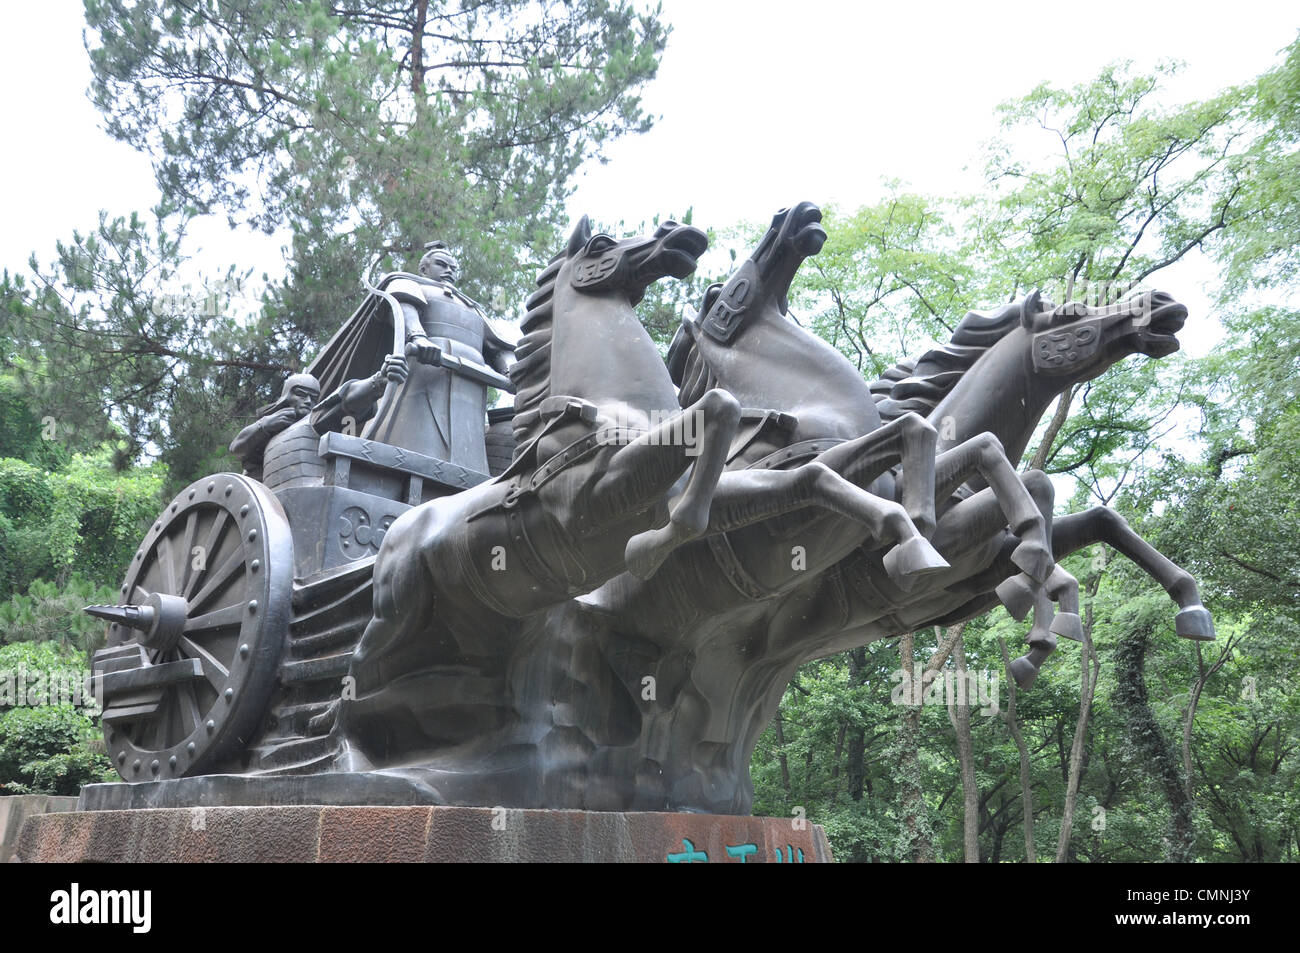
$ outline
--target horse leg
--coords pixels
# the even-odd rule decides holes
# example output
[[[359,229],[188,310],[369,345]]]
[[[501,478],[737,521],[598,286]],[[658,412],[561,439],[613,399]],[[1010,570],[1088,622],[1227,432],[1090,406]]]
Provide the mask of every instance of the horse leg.
[[[1001,444],[993,434],[986,432],[975,436],[940,454],[935,461],[936,499],[944,500],[973,475],[978,474],[988,484],[1002,509],[1012,533],[1022,541],[1012,555],[1012,561],[1036,583],[1046,582],[1054,566],[1051,546],[1050,517],[1045,517],[1030,492],[1007,458]],[[959,536],[965,533],[960,525],[952,527]]]
[[[647,476],[653,479],[656,471],[668,465],[676,475],[691,465],[685,488],[671,506],[667,524],[632,536],[625,547],[624,559],[629,571],[641,578],[649,578],[672,550],[703,533],[708,525],[710,505],[740,418],[740,405],[726,390],[716,389],[706,392],[695,404],[671,417],[612,456],[609,467],[593,489],[590,505],[595,514],[621,515],[637,504],[654,503],[654,493],[644,494],[629,507],[621,504],[628,501],[628,487],[644,487]]]
[[[1107,507],[1098,506],[1082,512],[1068,515],[1057,520],[1053,528],[1053,550],[1062,556],[1096,543],[1103,543],[1111,546],[1139,566],[1161,585],[1180,607],[1175,619],[1175,631],[1181,637],[1202,641],[1214,641],[1215,633],[1211,616],[1202,604],[1197,584],[1193,577],[1171,561],[1139,536],[1119,513]]]
[[[863,524],[874,540],[895,545],[884,557],[886,569],[897,583],[949,569],[949,565],[919,532],[903,506],[865,491],[822,462],[815,460],[791,470],[743,470],[726,472],[719,482],[708,527],[709,534],[726,532],[810,506],[815,506]]]
[[[1010,672],[1020,689],[1027,690],[1032,688],[1046,659],[1056,648],[1056,636],[1049,626],[1053,616],[1052,604],[1048,593],[1040,591],[1034,607],[1034,624],[1026,639],[1029,648],[1025,655],[1011,661]]]
[[[1057,603],[1059,610],[1051,625],[1051,632],[1074,641],[1083,641],[1082,626],[1078,608],[1078,582],[1073,576],[1057,565],[1044,583],[1053,602]],[[996,588],[999,599],[1015,619],[1022,620],[1035,605],[1039,582],[1024,572],[1004,579]],[[1040,470],[1032,470],[1020,475],[1020,479],[1041,513],[1048,536],[1052,539],[1054,530],[1053,515],[1055,492],[1050,479]]]
[[[1042,587],[1059,609],[1049,626],[1051,633],[1076,641],[1082,641],[1082,625],[1079,615],[1078,584],[1075,578],[1058,565],[1054,566],[1047,579],[1042,583],[1023,572],[1014,574],[1015,565],[1012,558],[1018,543],[1012,535],[1003,550],[987,570],[969,580],[966,588],[974,594],[995,585],[997,597],[1015,619],[1022,620],[1036,607]],[[1004,513],[994,491],[990,487],[961,502],[945,513],[934,539],[936,547],[958,561],[962,547],[983,542],[1004,529]],[[1039,512],[1049,537],[1053,535],[1054,486],[1041,470],[1032,470],[1018,476]]]
[[[912,523],[924,538],[931,539],[936,527],[935,502],[935,452],[937,444],[937,432],[932,424],[916,413],[907,413],[885,424],[870,433],[838,445],[814,458],[823,463],[852,483],[865,488],[895,464],[901,463],[901,475],[898,482],[900,500]]]

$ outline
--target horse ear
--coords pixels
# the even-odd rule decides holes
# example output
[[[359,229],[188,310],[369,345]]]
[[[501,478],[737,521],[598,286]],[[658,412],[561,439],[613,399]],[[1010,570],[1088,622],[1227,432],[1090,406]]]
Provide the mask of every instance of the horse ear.
[[[569,240],[566,257],[572,258],[584,247],[591,237],[592,233],[590,218],[584,214],[577,225]]]
[[[1029,330],[1033,330],[1033,319],[1040,309],[1041,289],[1037,289],[1023,299],[1021,310],[1021,322],[1022,326]]]
[[[724,287],[723,282],[715,282],[706,289],[698,314],[702,317],[707,315],[721,294]]]

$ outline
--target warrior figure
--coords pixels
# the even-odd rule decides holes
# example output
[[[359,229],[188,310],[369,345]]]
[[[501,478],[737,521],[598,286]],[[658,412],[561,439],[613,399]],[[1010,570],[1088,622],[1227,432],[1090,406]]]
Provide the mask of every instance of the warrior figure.
[[[263,476],[263,465],[265,450],[272,439],[308,415],[316,404],[320,394],[320,384],[312,374],[293,374],[285,380],[280,397],[273,403],[257,410],[258,420],[240,431],[228,449],[242,461],[244,475],[260,481]]]
[[[346,381],[323,401],[317,403],[322,387],[312,374],[295,374],[286,379],[279,400],[258,411],[259,420],[240,431],[229,448],[244,463],[244,474],[275,488],[288,485],[318,484],[322,482],[325,466],[317,451],[320,435],[330,431],[354,433],[374,415],[379,401],[389,383],[399,385],[408,377],[405,358],[389,355],[380,370],[369,378]]]
[[[372,369],[383,352],[404,353],[413,359],[406,382],[390,387],[361,436],[486,474],[488,470],[485,443],[487,388],[510,389],[507,360],[514,348],[497,335],[477,304],[454,287],[459,275],[459,264],[443,242],[430,242],[416,274],[388,274],[310,368],[325,383]],[[393,308],[400,308],[400,349],[391,324]]]

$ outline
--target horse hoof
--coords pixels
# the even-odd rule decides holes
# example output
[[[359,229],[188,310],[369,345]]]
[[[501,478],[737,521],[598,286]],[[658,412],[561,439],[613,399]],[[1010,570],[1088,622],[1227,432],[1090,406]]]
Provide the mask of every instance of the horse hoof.
[[[996,594],[1011,616],[1017,621],[1023,621],[1034,607],[1037,597],[1037,589],[1025,575],[1018,575],[1007,579],[996,587]]]
[[[1011,558],[1012,562],[1034,580],[1040,583],[1046,582],[1055,564],[1052,554],[1047,548],[1037,542],[1024,541],[1013,552]]]
[[[1049,628],[1050,632],[1072,641],[1081,642],[1085,639],[1080,617],[1077,613],[1061,612],[1056,614]]]
[[[892,548],[884,557],[883,564],[892,581],[901,588],[908,589],[920,578],[950,569],[950,565],[923,537],[915,536]]]
[[[1010,672],[1019,689],[1027,691],[1032,688],[1039,674],[1039,670],[1025,655],[1012,661],[1010,665]]]
[[[1202,605],[1186,607],[1178,612],[1175,619],[1175,627],[1177,635],[1186,638],[1201,641],[1215,641],[1215,629],[1209,612]]]

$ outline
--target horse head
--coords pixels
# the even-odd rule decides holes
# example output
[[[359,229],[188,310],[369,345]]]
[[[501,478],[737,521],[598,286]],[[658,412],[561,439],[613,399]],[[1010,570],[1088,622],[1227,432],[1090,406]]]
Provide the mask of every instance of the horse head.
[[[685,278],[693,272],[708,244],[706,234],[693,227],[666,220],[650,237],[617,239],[605,233],[593,233],[589,219],[585,215],[571,234],[556,276],[556,294],[567,288],[588,296],[623,296],[631,307],[640,301],[649,285],[664,277]]]
[[[1070,302],[1057,307],[1043,303],[1037,291],[1024,301],[1021,319],[1022,327],[1032,336],[1031,351],[1035,373],[1049,377],[1064,376],[1073,381],[1090,380],[1124,357],[1134,353],[1141,353],[1153,358],[1165,357],[1179,349],[1178,335],[1188,315],[1186,307],[1164,292],[1152,291],[1107,306],[1094,308],[1079,302]]]
[[[1097,307],[1071,301],[1058,307],[1034,292],[1020,302],[988,313],[970,312],[958,325],[949,344],[937,346],[919,358],[908,377],[893,384],[880,406],[886,419],[908,410],[927,413],[932,421],[942,422],[940,449],[945,449],[983,432],[995,433],[1013,462],[1019,460],[1050,402],[1076,383],[1091,380],[1128,355],[1139,353],[1158,359],[1179,349],[1177,335],[1187,316],[1187,308],[1164,292],[1147,292],[1113,304]]]
[[[637,318],[634,308],[650,284],[668,275],[682,279],[694,271],[708,239],[699,229],[666,221],[649,237],[618,239],[604,233],[593,233],[589,218],[581,218],[565,247],[537,277],[538,288],[528,299],[511,376],[516,386],[515,438],[521,446],[542,427],[541,404],[553,394],[576,398],[601,406],[621,404],[646,411],[676,408],[676,395],[655,344]]]
[[[727,344],[751,313],[769,303],[783,315],[787,313],[789,287],[802,262],[820,251],[828,236],[821,225],[822,214],[819,208],[810,202],[802,202],[795,206],[778,211],[773,218],[771,226],[752,255],[725,284],[715,284],[707,290],[700,311],[700,326],[717,341]]]

